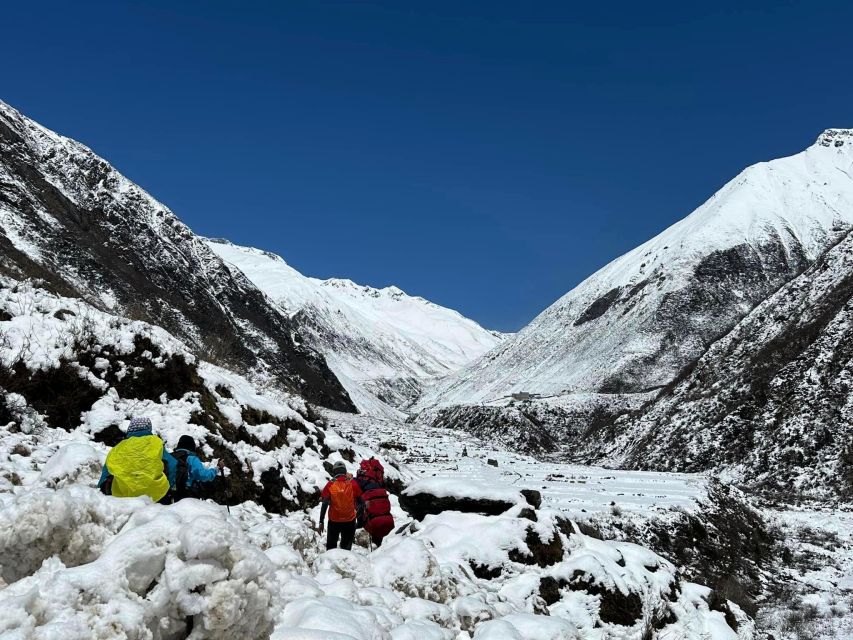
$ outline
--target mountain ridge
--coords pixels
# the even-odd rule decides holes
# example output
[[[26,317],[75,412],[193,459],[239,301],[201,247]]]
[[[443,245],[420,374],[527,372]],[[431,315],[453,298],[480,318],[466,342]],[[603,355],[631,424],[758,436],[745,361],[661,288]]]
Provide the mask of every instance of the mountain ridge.
[[[241,271],[310,334],[308,341],[324,354],[332,369],[354,399],[359,410],[398,418],[405,417],[404,410],[429,384],[492,348],[505,338],[501,333],[487,330],[458,312],[417,296],[410,296],[396,286],[374,288],[341,278],[320,279],[304,276],[276,254],[220,240],[208,240],[209,247],[228,264]]]
[[[0,272],[16,279],[38,277],[58,293],[80,297],[101,309],[114,310],[163,326],[212,359],[226,361],[272,379],[316,404],[347,411],[354,410],[354,405],[321,356],[310,347],[292,342],[293,324],[241,274],[235,274],[168,209],[84,145],[53,132],[26,117],[4,102],[0,102],[0,256]]]

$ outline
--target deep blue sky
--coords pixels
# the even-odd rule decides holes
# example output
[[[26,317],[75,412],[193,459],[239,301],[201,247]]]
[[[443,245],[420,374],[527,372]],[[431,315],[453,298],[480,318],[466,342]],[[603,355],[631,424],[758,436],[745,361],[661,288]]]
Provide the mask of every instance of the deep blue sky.
[[[853,126],[853,3],[839,2],[706,3],[436,2],[111,2],[20,2],[3,4],[2,17],[0,97],[50,128],[84,142],[174,210],[196,232],[273,250],[308,275],[347,277],[376,287],[391,284],[457,309],[492,328],[516,330],[594,270],[684,216],[749,163],[798,152],[829,126]]]

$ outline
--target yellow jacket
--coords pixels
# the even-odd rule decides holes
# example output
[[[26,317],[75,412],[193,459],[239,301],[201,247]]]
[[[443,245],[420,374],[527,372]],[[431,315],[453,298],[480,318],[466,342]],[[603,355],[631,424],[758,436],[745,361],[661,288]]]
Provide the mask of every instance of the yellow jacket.
[[[164,469],[164,442],[153,434],[127,438],[119,443],[108,453],[105,464],[109,474],[113,476],[111,492],[114,497],[132,497],[148,495],[156,502],[163,498],[170,489],[170,483]]]

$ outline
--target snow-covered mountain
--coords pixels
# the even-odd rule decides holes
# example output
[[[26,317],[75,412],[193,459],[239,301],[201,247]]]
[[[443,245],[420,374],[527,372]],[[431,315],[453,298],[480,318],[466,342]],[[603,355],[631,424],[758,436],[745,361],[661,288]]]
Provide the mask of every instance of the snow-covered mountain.
[[[717,469],[740,482],[754,483],[789,497],[795,495],[850,500],[853,495],[851,426],[853,417],[853,231],[804,272],[758,306],[729,333],[713,345],[692,370],[641,411],[622,420],[589,443],[597,454],[590,457],[623,467],[702,471]],[[835,138],[853,152],[853,130]]]
[[[500,343],[504,335],[487,330],[455,311],[407,294],[395,287],[378,289],[341,279],[322,280],[304,276],[275,254],[218,240],[209,240],[208,246],[227,263],[234,267],[274,300],[298,325],[308,343],[321,352],[360,410],[368,413],[395,414],[415,400],[426,387],[438,378],[451,374]]]
[[[318,352],[290,338],[299,328],[240,272],[232,272],[193,232],[165,207],[83,145],[45,129],[0,100],[0,273],[17,278],[39,278],[53,291],[71,297],[81,297],[101,310],[111,310],[162,325],[211,359],[269,375],[280,384],[321,405],[348,411],[355,407]]]
[[[479,404],[502,404],[510,394],[524,392],[558,397],[547,401],[562,407],[577,402],[601,406],[591,396],[620,394],[646,398],[671,381],[758,304],[804,270],[849,230],[853,221],[853,145],[847,130],[826,130],[811,147],[793,156],[753,165],[727,184],[694,212],[659,235],[602,268],[549,307],[518,334],[428,391],[418,402],[417,409]],[[580,431],[589,427],[579,418],[576,426]]]

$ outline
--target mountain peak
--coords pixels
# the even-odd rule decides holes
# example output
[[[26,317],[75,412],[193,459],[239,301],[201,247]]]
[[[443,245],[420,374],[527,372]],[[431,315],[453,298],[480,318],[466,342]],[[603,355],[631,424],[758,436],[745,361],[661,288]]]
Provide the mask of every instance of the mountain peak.
[[[853,147],[853,129],[849,128],[830,128],[821,133],[817,139],[816,144],[826,147],[836,147],[849,146]]]

